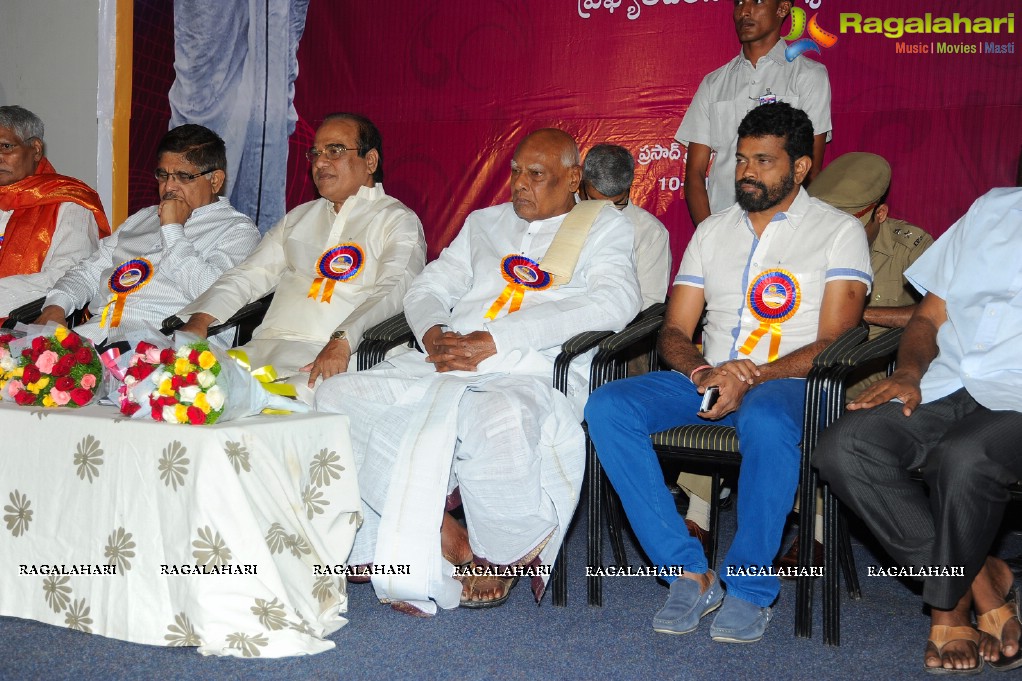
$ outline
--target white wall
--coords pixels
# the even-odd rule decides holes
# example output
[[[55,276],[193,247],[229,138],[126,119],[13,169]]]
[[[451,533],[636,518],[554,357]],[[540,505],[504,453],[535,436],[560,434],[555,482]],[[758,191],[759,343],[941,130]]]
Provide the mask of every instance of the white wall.
[[[0,0],[0,105],[18,104],[36,113],[44,122],[47,154],[58,172],[79,178],[93,187],[97,187],[97,109],[99,0]]]

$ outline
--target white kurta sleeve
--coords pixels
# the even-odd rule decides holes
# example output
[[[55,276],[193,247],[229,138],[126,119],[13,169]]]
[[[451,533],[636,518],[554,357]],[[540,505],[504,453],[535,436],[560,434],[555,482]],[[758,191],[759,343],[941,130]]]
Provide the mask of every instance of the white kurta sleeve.
[[[425,240],[421,224],[416,215],[408,211],[401,211],[394,222],[386,226],[385,246],[381,254],[377,279],[372,291],[348,316],[337,329],[346,331],[352,352],[357,349],[366,330],[401,311],[402,303],[412,277],[421,272],[425,263]]]
[[[129,232],[147,217],[147,212],[143,210],[136,213],[130,217],[115,231],[111,235],[100,240],[97,249],[89,256],[72,267],[55,282],[45,301],[45,306],[58,305],[68,314],[86,305],[96,297],[103,283],[100,279],[102,273],[113,265],[113,256],[120,234]]]
[[[473,265],[471,255],[471,236],[474,216],[470,215],[460,232],[434,262],[429,263],[410,285],[403,302],[406,318],[421,347],[423,334],[435,325],[449,323],[452,309],[457,301],[470,290],[473,282]]]
[[[212,315],[218,322],[224,322],[242,307],[262,297],[275,288],[287,266],[284,246],[287,236],[287,215],[265,234],[253,252],[242,262],[226,272],[192,303],[185,307],[179,314],[183,319],[200,312]]]
[[[76,264],[96,250],[99,242],[98,229],[94,214],[88,209],[73,203],[66,202],[60,205],[50,246],[39,272],[16,275],[0,278],[0,316],[6,315],[13,309],[47,295],[56,281]]]
[[[583,286],[577,295],[525,306],[513,313],[489,322],[485,326],[492,336],[499,354],[515,350],[543,350],[558,346],[578,333],[593,330],[622,330],[640,310],[641,300],[635,268],[632,248],[634,237],[632,224],[612,207],[605,207],[591,230],[584,247],[570,285],[575,285],[576,277]]]

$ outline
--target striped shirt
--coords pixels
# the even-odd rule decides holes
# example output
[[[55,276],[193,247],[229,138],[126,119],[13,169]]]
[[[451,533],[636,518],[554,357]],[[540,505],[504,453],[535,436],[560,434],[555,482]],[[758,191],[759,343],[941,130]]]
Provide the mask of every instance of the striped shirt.
[[[73,267],[55,283],[45,305],[59,305],[67,313],[88,304],[92,319],[75,330],[93,340],[118,340],[146,329],[148,324],[159,328],[163,320],[187,305],[213,284],[222,273],[243,261],[259,243],[260,233],[251,220],[233,208],[227,199],[221,198],[216,202],[196,208],[184,224],[169,224],[161,227],[156,206],[143,209],[132,216],[110,236],[100,241],[99,248],[88,258]],[[119,326],[111,328],[119,297],[114,288],[131,291],[120,295],[123,305]],[[104,313],[108,314],[105,325],[100,327]],[[142,268],[133,275],[130,271],[135,266]],[[139,271],[144,284],[138,287]]]

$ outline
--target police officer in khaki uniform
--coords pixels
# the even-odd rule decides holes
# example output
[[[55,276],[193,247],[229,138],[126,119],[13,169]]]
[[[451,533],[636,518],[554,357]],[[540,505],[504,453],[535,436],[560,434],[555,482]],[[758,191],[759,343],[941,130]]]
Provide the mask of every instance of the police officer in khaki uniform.
[[[810,195],[858,218],[865,228],[870,247],[874,281],[864,314],[865,321],[871,325],[870,338],[875,337],[886,328],[903,327],[909,320],[920,298],[902,274],[933,242],[932,237],[921,229],[901,220],[890,218],[886,201],[891,179],[891,170],[888,162],[878,155],[864,152],[852,152],[840,156],[827,166],[807,189]]]
[[[886,160],[875,154],[863,152],[851,152],[838,157],[823,170],[808,188],[810,195],[858,218],[865,228],[870,249],[874,279],[863,317],[870,326],[870,339],[890,328],[905,327],[921,297],[904,277],[904,272],[933,242],[932,237],[923,230],[904,221],[890,218],[886,200],[891,180],[891,168]],[[885,366],[870,366],[850,377],[846,400],[851,401],[868,386],[886,376]],[[814,564],[822,564],[815,558],[822,557],[822,523],[821,518],[822,504],[819,496],[817,500],[816,539],[814,543]],[[798,539],[778,562],[781,566],[796,566],[798,558]]]

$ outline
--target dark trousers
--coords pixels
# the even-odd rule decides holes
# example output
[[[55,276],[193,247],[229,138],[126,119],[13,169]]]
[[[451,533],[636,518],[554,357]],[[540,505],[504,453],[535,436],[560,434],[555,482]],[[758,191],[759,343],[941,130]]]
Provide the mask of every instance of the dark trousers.
[[[864,411],[848,413],[822,434],[813,461],[838,498],[860,516],[892,557],[902,566],[964,567],[964,575],[924,577],[923,601],[939,609],[952,609],[968,589],[986,559],[1009,499],[1008,486],[1022,478],[1022,414],[1014,411],[993,411],[978,404],[964,388],[946,397],[920,406],[906,419],[900,403],[889,403]],[[920,468],[930,493],[911,478],[909,473]]]

